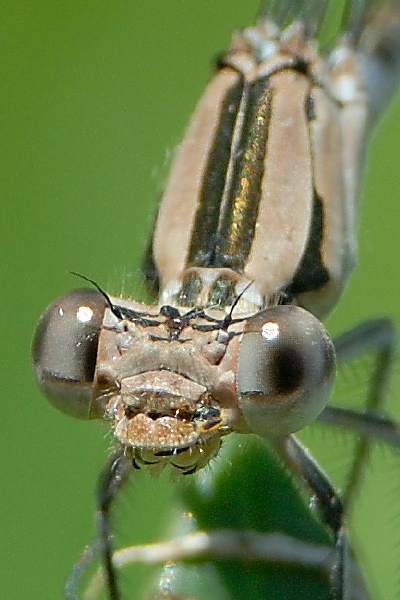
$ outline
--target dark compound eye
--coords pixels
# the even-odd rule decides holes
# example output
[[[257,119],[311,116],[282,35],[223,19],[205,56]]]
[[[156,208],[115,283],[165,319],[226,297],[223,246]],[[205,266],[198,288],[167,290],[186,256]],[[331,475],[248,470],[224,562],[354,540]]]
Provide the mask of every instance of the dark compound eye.
[[[333,345],[322,323],[306,310],[293,306],[279,306],[263,311],[248,320],[239,347],[236,378],[239,405],[246,421],[254,432],[267,437],[288,435],[302,428],[315,419],[328,401],[333,382],[335,370],[335,355]]]
[[[93,387],[93,383],[97,354],[98,340],[106,305],[105,299],[98,291],[90,289],[78,289],[59,297],[49,306],[41,317],[36,329],[32,345],[32,360],[36,379],[41,390],[51,403],[64,412],[78,418],[89,418]]]

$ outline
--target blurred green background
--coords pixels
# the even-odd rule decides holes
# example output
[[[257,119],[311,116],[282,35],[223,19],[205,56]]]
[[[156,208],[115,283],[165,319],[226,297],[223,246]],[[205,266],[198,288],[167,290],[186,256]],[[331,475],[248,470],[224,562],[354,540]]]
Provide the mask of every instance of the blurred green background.
[[[101,423],[73,421],[49,407],[35,387],[30,368],[30,343],[36,320],[49,302],[59,294],[80,284],[67,271],[81,271],[113,293],[126,292],[136,297],[144,297],[138,265],[171,154],[209,76],[212,59],[226,47],[233,29],[253,22],[259,1],[161,0],[40,2],[16,1],[2,4],[0,30],[1,225],[1,293],[2,445],[0,597],[9,600],[62,598],[61,587],[73,563],[94,532],[93,492],[99,468],[107,455],[110,441]],[[360,243],[359,264],[341,302],[327,324],[335,334],[370,316],[389,315],[400,324],[399,226],[400,222],[400,103],[394,99],[371,141],[361,203],[359,233]],[[360,514],[362,550],[378,598],[395,599],[398,588],[400,513],[398,456],[381,451],[374,465]],[[133,493],[125,502],[124,512],[134,512],[143,526],[156,531],[163,518],[161,507],[170,491],[146,479],[140,504]],[[396,407],[397,377],[392,387],[392,409],[400,418],[400,409]]]

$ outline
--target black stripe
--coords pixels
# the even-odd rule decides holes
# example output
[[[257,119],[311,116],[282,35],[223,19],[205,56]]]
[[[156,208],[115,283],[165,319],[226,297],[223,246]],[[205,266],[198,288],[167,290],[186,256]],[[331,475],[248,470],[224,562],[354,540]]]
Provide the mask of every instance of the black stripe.
[[[311,121],[316,119],[316,114],[314,101],[311,95],[308,95],[306,99],[306,104],[305,109],[306,115],[308,122],[312,122]]]
[[[155,224],[157,220],[157,216],[152,226],[151,230],[151,234],[147,241],[146,246],[141,265],[141,270],[144,275],[146,283],[147,288],[151,295],[157,295],[159,291],[159,276],[157,268],[155,262],[153,251],[153,244],[155,229]]]
[[[243,77],[239,75],[239,80],[226,94],[222,103],[219,121],[213,145],[210,151],[203,179],[199,206],[196,215],[193,233],[187,261],[187,266],[207,267],[212,266],[212,258],[216,241],[221,205],[230,158],[233,133],[243,92],[244,82]]]
[[[268,133],[272,94],[268,78],[263,78],[258,80],[249,88],[246,112],[239,147],[236,153],[229,199],[224,209],[217,237],[220,241],[215,247],[213,262],[213,267],[228,267],[240,271],[244,270],[254,235],[261,192],[261,185],[265,164],[265,157]]]
[[[326,284],[330,278],[329,273],[323,263],[321,253],[324,231],[324,224],[323,203],[314,190],[313,209],[312,221],[307,245],[301,261],[291,284],[287,291],[294,296],[301,293],[305,293],[319,288]]]

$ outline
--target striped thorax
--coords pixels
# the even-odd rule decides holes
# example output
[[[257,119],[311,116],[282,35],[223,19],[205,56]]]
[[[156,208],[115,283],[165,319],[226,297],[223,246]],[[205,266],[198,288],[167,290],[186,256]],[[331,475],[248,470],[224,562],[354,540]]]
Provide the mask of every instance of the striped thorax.
[[[228,306],[241,294],[238,310],[248,311],[262,308],[281,295],[321,316],[327,313],[339,297],[354,262],[355,195],[366,114],[365,96],[354,51],[343,41],[333,52],[331,61],[322,59],[318,54],[315,41],[308,39],[304,23],[297,22],[282,32],[267,19],[255,27],[234,35],[228,52],[220,59],[216,73],[195,110],[184,139],[177,152],[166,187],[154,232],[153,249],[154,266],[160,282],[162,302],[186,306]]]

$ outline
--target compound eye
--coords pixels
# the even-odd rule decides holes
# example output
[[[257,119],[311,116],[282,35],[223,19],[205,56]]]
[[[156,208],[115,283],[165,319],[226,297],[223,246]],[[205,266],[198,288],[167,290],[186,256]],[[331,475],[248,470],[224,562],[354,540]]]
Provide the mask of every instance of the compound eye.
[[[36,329],[32,345],[32,362],[38,386],[51,403],[63,412],[78,418],[89,418],[99,335],[106,305],[104,297],[97,291],[89,289],[77,289],[59,297],[49,306],[41,317]]]
[[[321,322],[306,310],[295,306],[279,306],[265,310],[248,319],[239,346],[236,379],[239,406],[247,423],[254,432],[266,437],[284,436],[299,430],[314,420],[328,402],[335,374],[335,357],[334,346]]]

